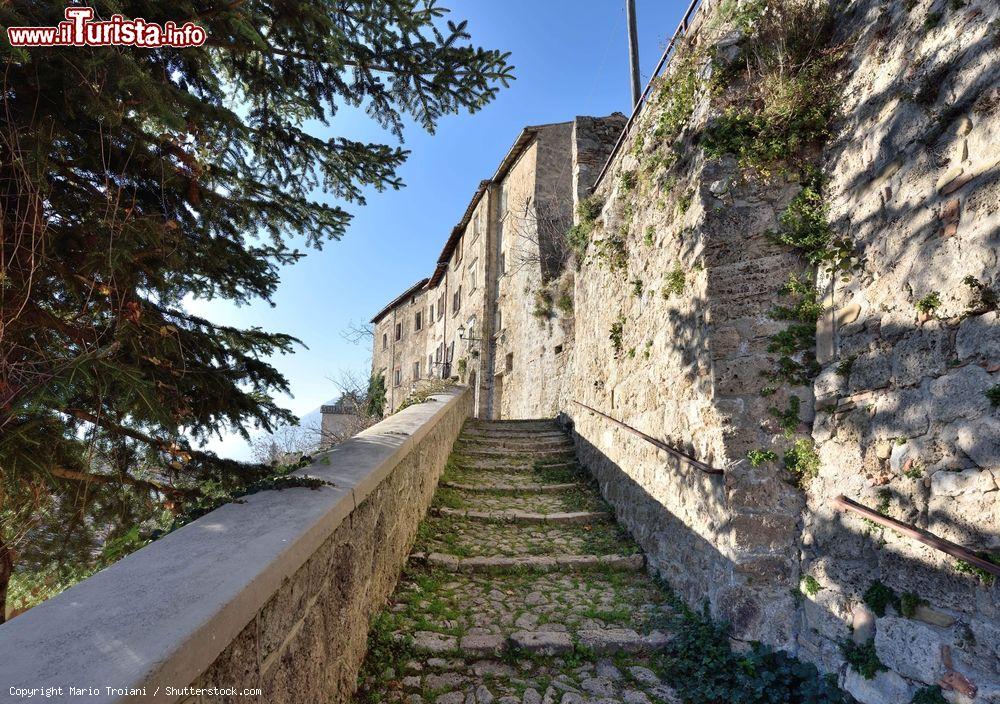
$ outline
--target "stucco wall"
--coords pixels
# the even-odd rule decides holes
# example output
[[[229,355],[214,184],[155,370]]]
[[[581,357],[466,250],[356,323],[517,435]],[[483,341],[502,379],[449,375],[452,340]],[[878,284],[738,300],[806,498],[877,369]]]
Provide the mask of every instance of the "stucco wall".
[[[463,389],[410,407],[341,444],[301,472],[333,483],[315,490],[297,488],[255,494],[217,509],[0,627],[4,656],[0,661],[0,678],[6,687],[63,686],[64,694],[45,701],[76,702],[68,686],[106,686],[145,688],[145,694],[126,701],[205,703],[213,702],[345,702],[351,696],[365,651],[369,620],[392,591],[456,437],[472,410],[472,394]],[[181,697],[167,695],[166,687],[261,689],[259,697],[205,693]],[[127,698],[103,694],[86,698],[93,702],[118,702]],[[24,696],[4,701],[35,701]]]

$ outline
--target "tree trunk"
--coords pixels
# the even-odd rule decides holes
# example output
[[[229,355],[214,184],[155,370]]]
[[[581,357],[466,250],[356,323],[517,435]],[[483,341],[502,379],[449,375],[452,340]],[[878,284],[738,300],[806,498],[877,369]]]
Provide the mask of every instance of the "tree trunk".
[[[0,540],[0,625],[6,621],[7,599],[8,585],[13,572],[13,558],[12,551]]]

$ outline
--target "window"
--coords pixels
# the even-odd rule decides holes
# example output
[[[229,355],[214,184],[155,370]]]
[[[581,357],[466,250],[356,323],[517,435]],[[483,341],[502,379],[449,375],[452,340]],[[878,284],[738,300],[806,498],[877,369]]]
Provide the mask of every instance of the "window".
[[[462,258],[462,238],[459,238],[456,245],[455,252],[455,263],[461,262]]]
[[[460,309],[461,303],[461,285],[458,289],[453,295],[452,310],[452,316],[457,315]]]
[[[449,346],[447,356],[447,361],[449,364],[453,361],[454,357],[455,343],[456,342],[452,341]]]
[[[428,355],[427,372],[427,377],[433,377],[434,367],[434,362],[433,355]]]
[[[382,349],[384,350],[388,349],[388,337],[387,333],[383,333],[382,338]]]
[[[562,353],[563,349],[563,345],[556,345],[554,349],[554,354],[558,355]]]
[[[416,312],[414,320],[414,330],[419,332],[422,328],[422,312]]]
[[[476,211],[473,222],[473,241],[478,238],[481,232],[482,209]]]
[[[394,371],[393,382],[395,387],[399,387],[401,384],[401,370],[398,366]]]
[[[513,352],[511,352],[506,354],[505,363],[505,372],[513,372],[514,356]]]
[[[502,315],[500,310],[498,306],[495,312],[495,316],[494,327],[495,334],[499,334],[502,329]]]
[[[432,303],[429,307],[429,314],[428,319],[429,323],[433,323],[435,319],[434,314],[434,304]]]
[[[439,299],[438,308],[438,319],[440,320],[443,316],[445,312],[445,295],[446,294],[442,293]]]
[[[395,340],[398,341],[402,338],[402,323],[396,323],[395,328]]]
[[[468,268],[468,272],[470,284],[470,292],[476,290],[477,286],[477,278],[478,258],[471,263]]]
[[[499,212],[499,217],[503,218],[506,214],[508,210],[508,186],[506,182],[501,187],[500,193]]]
[[[414,362],[413,367],[413,380],[420,380],[420,360]]]
[[[502,250],[499,255],[498,262],[498,275],[503,276],[505,273],[505,254]]]

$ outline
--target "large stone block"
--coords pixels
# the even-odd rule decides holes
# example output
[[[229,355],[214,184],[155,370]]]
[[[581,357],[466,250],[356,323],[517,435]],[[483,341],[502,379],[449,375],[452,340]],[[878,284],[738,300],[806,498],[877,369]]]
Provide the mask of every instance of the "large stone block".
[[[908,704],[917,689],[909,684],[898,674],[892,671],[880,672],[871,680],[865,679],[853,669],[847,668],[840,685],[862,704]]]
[[[941,647],[952,643],[952,634],[947,630],[937,628],[909,618],[887,616],[876,620],[875,644],[880,660],[890,669],[908,678],[930,684],[936,682],[945,671],[945,667],[941,657]]]
[[[976,359],[994,363],[1000,360],[1000,313],[993,311],[982,315],[972,316],[964,320],[959,327],[956,337],[956,352],[960,359]]]

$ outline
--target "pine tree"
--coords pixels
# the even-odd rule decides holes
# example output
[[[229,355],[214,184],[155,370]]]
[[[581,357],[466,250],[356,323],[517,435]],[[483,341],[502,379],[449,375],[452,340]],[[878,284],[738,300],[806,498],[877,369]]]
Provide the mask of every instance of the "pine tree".
[[[507,54],[470,45],[465,22],[453,23],[434,0],[175,0],[102,0],[94,4],[98,19],[117,13],[158,23],[195,21],[208,31],[205,47],[155,50],[117,47],[15,48],[3,37],[3,109],[0,126],[0,507],[0,598],[4,592],[14,549],[50,495],[63,492],[65,483],[118,486],[180,500],[197,495],[197,482],[244,480],[263,469],[227,461],[194,446],[215,433],[273,427],[294,420],[272,400],[287,382],[266,360],[269,355],[290,352],[297,340],[279,332],[216,325],[184,310],[183,297],[222,298],[238,303],[272,298],[280,267],[301,258],[296,239],[316,248],[343,235],[352,217],[342,206],[319,202],[314,195],[322,189],[345,205],[364,205],[364,189],[400,188],[398,170],[408,153],[398,146],[319,137],[309,127],[328,124],[342,106],[358,107],[401,140],[407,118],[431,132],[443,114],[480,110],[512,77]],[[159,460],[160,475],[140,477],[131,469],[111,475],[92,462],[91,447],[126,440],[139,444]],[[15,0],[0,7],[0,26],[53,26],[63,19],[64,1]]]

